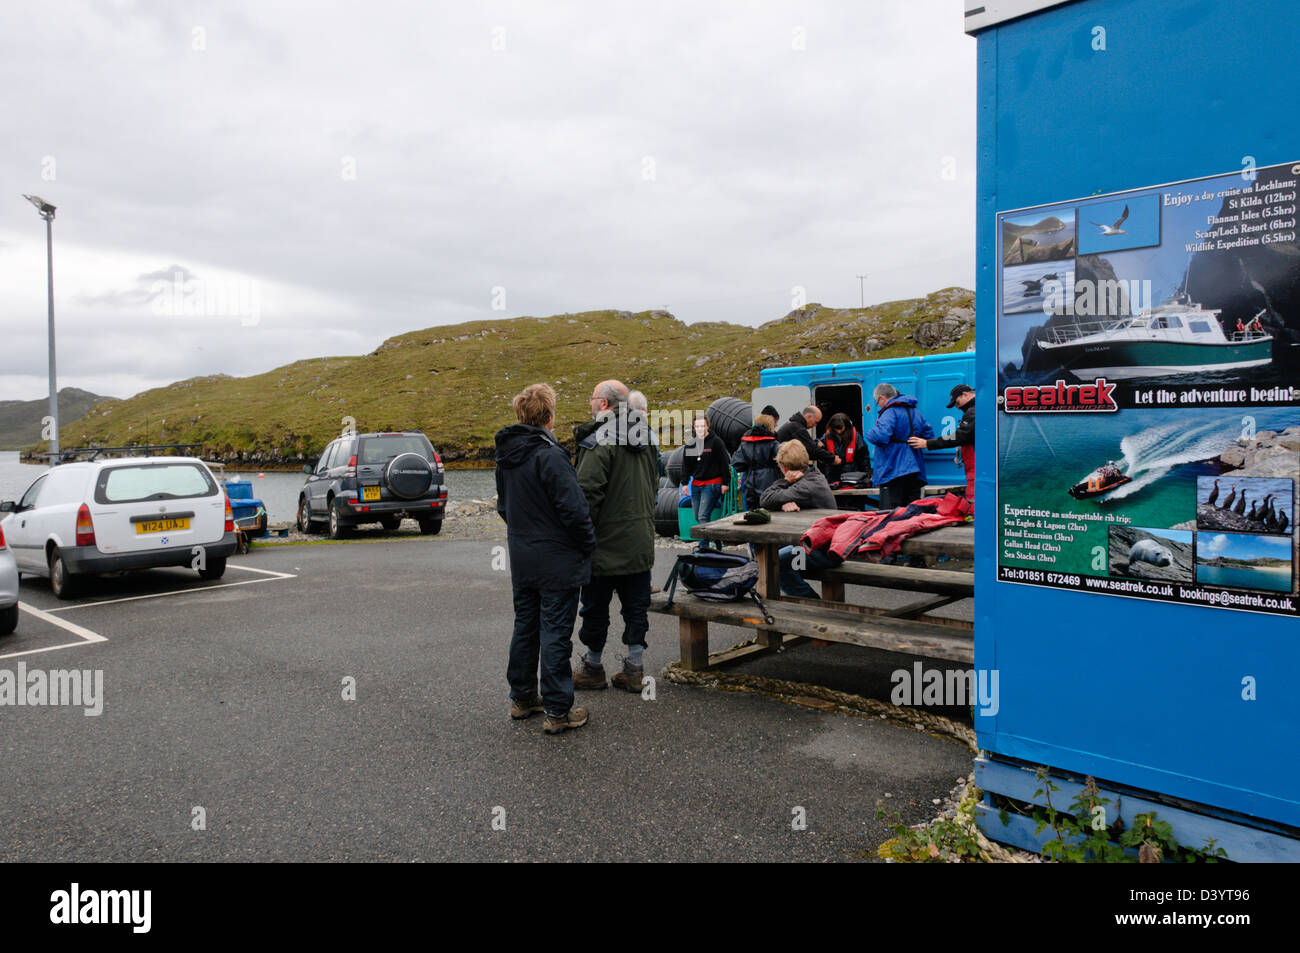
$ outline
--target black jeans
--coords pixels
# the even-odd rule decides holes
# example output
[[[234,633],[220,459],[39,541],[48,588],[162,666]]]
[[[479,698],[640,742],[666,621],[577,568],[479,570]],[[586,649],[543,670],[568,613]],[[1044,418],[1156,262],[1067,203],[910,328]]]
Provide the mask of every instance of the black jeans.
[[[924,481],[916,474],[910,474],[890,481],[881,487],[881,508],[888,510],[907,506],[921,497]],[[897,564],[905,561],[909,567],[925,568],[925,559],[915,555],[904,557],[901,553],[886,559],[888,564]]]
[[[560,716],[571,709],[574,699],[571,662],[572,650],[571,636],[578,608],[579,588],[565,589],[514,588],[515,625],[510,647],[507,675],[513,699],[537,698],[539,661],[541,672],[541,696],[546,713]]]
[[[650,599],[651,573],[647,570],[640,573],[615,576],[592,576],[590,584],[582,587],[582,623],[578,639],[592,651],[601,652],[605,646],[610,622],[609,607],[611,598],[616,591],[620,601],[624,628],[622,640],[625,645],[646,645],[646,635],[648,631],[648,608]]]

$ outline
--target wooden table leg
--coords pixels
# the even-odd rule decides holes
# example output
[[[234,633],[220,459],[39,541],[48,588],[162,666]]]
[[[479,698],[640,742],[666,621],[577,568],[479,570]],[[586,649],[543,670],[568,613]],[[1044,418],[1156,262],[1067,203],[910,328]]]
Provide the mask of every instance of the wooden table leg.
[[[779,561],[779,547],[771,544],[755,545],[758,579],[756,587],[761,598],[765,600],[780,599]]]
[[[708,625],[707,621],[682,617],[679,621],[680,660],[683,667],[691,671],[702,671],[709,669],[708,654]]]
[[[754,546],[758,570],[758,579],[756,587],[761,598],[769,602],[781,599],[780,580],[780,547],[772,544],[759,544]],[[772,651],[779,651],[783,644],[783,634],[759,629],[756,637],[757,641]]]

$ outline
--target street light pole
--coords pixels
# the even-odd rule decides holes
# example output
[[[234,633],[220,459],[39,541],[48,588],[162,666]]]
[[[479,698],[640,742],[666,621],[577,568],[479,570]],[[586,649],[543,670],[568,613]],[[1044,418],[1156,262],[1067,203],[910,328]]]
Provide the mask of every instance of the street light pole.
[[[47,281],[48,303],[48,362],[49,384],[49,413],[52,423],[49,444],[49,464],[55,466],[59,456],[59,421],[56,364],[55,326],[53,290],[52,235],[52,222],[55,216],[56,207],[36,195],[23,196],[36,207],[47,226]]]
[[[864,288],[864,280],[868,276],[864,274],[862,275],[856,275],[860,283],[860,307],[865,309]]]

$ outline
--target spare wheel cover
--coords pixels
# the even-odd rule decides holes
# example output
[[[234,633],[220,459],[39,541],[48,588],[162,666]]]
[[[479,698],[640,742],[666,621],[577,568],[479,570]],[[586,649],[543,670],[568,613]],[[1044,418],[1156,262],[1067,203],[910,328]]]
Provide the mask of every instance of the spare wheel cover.
[[[390,490],[397,496],[404,499],[413,499],[421,496],[428,490],[432,482],[433,472],[431,464],[421,455],[411,452],[400,454],[389,463],[385,471],[385,481]]]

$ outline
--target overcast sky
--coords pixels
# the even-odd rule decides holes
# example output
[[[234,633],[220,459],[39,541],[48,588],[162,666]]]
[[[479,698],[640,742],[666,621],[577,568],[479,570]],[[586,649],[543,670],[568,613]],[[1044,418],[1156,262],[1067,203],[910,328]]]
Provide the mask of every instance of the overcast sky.
[[[603,308],[667,308],[683,320],[757,324],[786,314],[802,287],[809,301],[856,306],[863,272],[869,304],[974,281],[975,40],[963,34],[960,0],[898,0],[515,3],[65,2],[0,7],[0,114],[5,135],[0,170],[0,398],[35,399],[47,393],[45,227],[21,193],[36,193],[59,207],[54,227],[59,384],[121,397],[201,373],[254,374],[303,357],[370,352],[387,336],[435,324]]]

